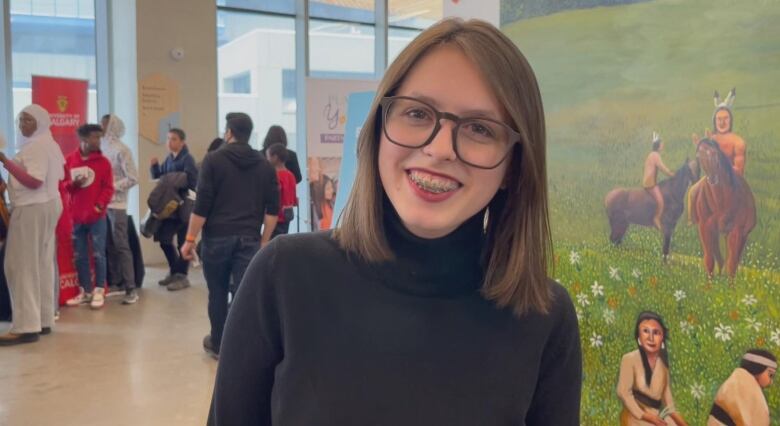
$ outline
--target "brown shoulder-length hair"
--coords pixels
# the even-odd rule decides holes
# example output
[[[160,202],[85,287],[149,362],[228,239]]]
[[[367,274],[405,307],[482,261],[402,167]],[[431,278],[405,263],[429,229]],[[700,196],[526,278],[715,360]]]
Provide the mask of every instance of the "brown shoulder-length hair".
[[[458,47],[480,71],[504,111],[508,124],[521,134],[522,140],[512,151],[504,186],[490,202],[486,244],[486,271],[482,287],[483,296],[500,306],[511,308],[518,316],[532,311],[548,313],[552,297],[547,274],[552,247],[548,210],[546,167],[545,124],[541,95],[532,68],[517,47],[504,35],[490,24],[477,20],[445,19],[424,31],[405,48],[387,70],[381,82],[358,141],[358,170],[350,195],[334,234],[341,247],[369,262],[379,262],[394,259],[384,234],[383,219],[383,190],[378,171],[378,157],[381,126],[380,102],[383,97],[393,95],[420,58],[436,47],[445,45]]]

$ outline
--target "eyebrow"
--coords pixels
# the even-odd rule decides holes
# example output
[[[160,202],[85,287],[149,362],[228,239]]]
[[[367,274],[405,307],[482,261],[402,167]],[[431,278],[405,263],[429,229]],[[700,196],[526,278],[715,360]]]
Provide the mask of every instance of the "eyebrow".
[[[464,111],[457,115],[461,117],[474,118],[488,118],[496,121],[503,122],[501,116],[494,111],[483,109],[473,109]],[[434,99],[418,92],[414,92],[405,96],[413,97],[423,101],[433,106],[437,109],[440,109],[440,104]]]

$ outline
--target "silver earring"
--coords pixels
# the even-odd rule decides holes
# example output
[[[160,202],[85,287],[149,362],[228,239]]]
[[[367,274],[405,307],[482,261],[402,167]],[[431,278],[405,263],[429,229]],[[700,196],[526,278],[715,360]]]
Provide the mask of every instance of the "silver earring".
[[[486,234],[487,232],[489,221],[489,208],[486,208],[485,212],[483,216],[483,234]]]

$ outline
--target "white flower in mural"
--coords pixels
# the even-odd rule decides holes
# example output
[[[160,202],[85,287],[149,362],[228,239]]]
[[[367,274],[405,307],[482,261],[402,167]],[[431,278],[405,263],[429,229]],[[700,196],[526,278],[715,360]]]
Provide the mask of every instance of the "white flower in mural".
[[[577,300],[580,305],[584,307],[585,306],[589,306],[591,303],[586,293],[582,293],[578,295],[577,296]]]
[[[582,321],[583,315],[583,314],[580,308],[576,308],[575,310],[578,321]]]
[[[742,302],[744,305],[749,306],[755,305],[757,303],[757,299],[754,295],[750,294],[743,296]]]
[[[603,344],[603,340],[602,336],[598,335],[594,332],[590,338],[590,346],[593,347],[602,347],[604,343]]]
[[[681,331],[687,335],[691,335],[689,334],[694,330],[694,326],[690,323],[687,321],[681,321],[680,323],[680,327]]]
[[[677,302],[679,302],[686,298],[687,297],[686,293],[682,290],[678,290],[674,292],[674,297]]]
[[[715,326],[715,335],[716,339],[723,341],[723,342],[730,341],[734,333],[733,328],[730,326],[721,324],[720,322],[719,326]]]
[[[580,254],[575,251],[572,250],[569,255],[569,258],[570,264],[575,266],[580,264],[581,259]]]
[[[762,325],[762,323],[758,321],[753,318],[747,318],[746,320],[747,324],[747,328],[752,329],[757,332],[761,329]]]
[[[614,324],[616,317],[615,318],[615,313],[612,309],[606,308],[603,313],[603,317],[604,321],[608,324]]]
[[[597,281],[594,281],[593,285],[591,286],[591,290],[594,297],[603,296],[604,294],[604,287],[600,285],[599,285]]]
[[[779,346],[780,346],[780,328],[776,328],[775,330],[771,332],[771,335],[770,340],[774,345]]]
[[[697,400],[701,400],[704,397],[705,393],[704,385],[696,383],[690,386],[690,392],[693,398]]]
[[[635,268],[632,271],[632,275],[635,279],[639,279],[641,276],[641,274],[639,270]]]
[[[609,268],[609,274],[612,279],[619,281],[621,280],[619,273],[620,272],[619,269],[611,266]]]

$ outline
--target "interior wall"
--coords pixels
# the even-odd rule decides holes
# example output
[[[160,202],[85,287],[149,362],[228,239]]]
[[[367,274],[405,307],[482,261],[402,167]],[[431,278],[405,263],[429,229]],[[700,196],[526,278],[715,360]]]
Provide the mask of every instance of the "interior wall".
[[[151,74],[162,73],[178,83],[181,119],[180,124],[187,135],[187,144],[197,163],[201,161],[211,140],[218,135],[217,122],[217,90],[216,3],[212,1],[166,0],[136,0],[137,78],[133,84]],[[140,177],[139,196],[141,215],[146,214],[146,200],[154,185],[149,174],[150,158],[157,157],[162,162],[167,153],[166,147],[138,136],[138,146],[137,151]],[[163,263],[164,258],[159,248],[150,239],[143,239],[142,246],[146,264]],[[177,61],[172,58],[170,53],[173,48],[183,48],[184,57]],[[114,80],[117,86],[123,84],[121,80]],[[134,135],[138,135],[137,124]]]

